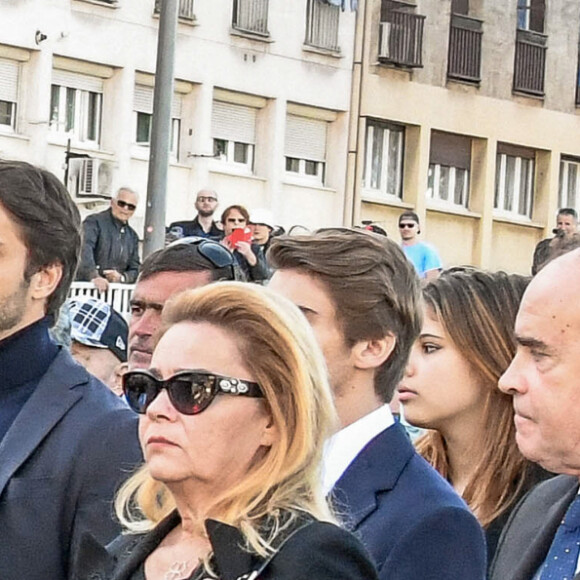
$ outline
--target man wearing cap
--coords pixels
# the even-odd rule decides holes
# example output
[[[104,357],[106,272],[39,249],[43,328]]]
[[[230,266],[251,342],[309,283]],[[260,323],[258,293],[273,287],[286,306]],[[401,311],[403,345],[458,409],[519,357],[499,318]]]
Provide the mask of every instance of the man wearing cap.
[[[166,301],[173,295],[184,290],[199,287],[218,280],[236,280],[235,260],[231,252],[220,243],[212,240],[194,237],[178,239],[165,248],[153,253],[145,259],[131,300],[131,317],[129,325],[129,367],[132,369],[149,367],[154,346],[155,335],[161,325],[161,312]]]
[[[107,290],[109,283],[134,283],[138,275],[140,263],[139,254],[139,238],[134,229],[129,226],[128,221],[133,215],[137,207],[138,199],[137,193],[126,187],[122,187],[111,201],[110,207],[105,211],[88,216],[83,223],[83,242],[81,258],[77,274],[77,280],[86,281],[92,281],[99,291],[103,292]]]
[[[128,325],[124,318],[106,302],[92,297],[82,297],[69,300],[69,311],[71,319],[71,353],[74,359],[85,367],[87,371],[99,379],[115,392],[116,386],[116,377],[115,372],[120,363],[127,362]]]
[[[81,243],[80,215],[68,192],[53,174],[23,162],[0,161],[0,577],[4,580],[67,580],[71,578],[72,558],[81,537],[88,532],[99,537],[102,542],[110,542],[120,531],[113,514],[112,501],[117,487],[142,459],[138,443],[136,418],[123,402],[73,360],[67,349],[58,346],[50,339],[48,331],[68,293],[79,258]]]
[[[399,217],[399,230],[401,237],[401,247],[407,258],[414,266],[420,278],[428,281],[437,278],[442,267],[441,260],[436,250],[430,245],[419,240],[420,229],[419,218],[415,212],[409,211],[402,213]]]
[[[185,221],[178,221],[171,223],[168,229],[168,234],[174,239],[185,237],[195,236],[220,241],[224,235],[223,230],[218,227],[213,217],[218,205],[218,197],[215,191],[208,189],[202,189],[197,194],[195,204],[197,214],[193,220]]]

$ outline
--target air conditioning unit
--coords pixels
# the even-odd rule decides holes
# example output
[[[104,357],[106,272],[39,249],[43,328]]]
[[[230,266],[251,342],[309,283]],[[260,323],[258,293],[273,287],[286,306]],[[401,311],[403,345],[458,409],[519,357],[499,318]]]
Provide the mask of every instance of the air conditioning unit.
[[[379,54],[379,58],[387,59],[391,58],[390,43],[390,39],[391,31],[393,24],[390,22],[380,22],[380,39]]]
[[[113,166],[112,162],[94,158],[74,158],[70,159],[69,176],[69,187],[70,191],[80,198],[87,197],[95,198],[93,197],[112,198]]]

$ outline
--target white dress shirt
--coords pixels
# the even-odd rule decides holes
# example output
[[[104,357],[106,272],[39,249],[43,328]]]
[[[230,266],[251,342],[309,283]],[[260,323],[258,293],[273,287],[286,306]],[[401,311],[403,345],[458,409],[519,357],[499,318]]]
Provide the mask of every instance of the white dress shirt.
[[[394,419],[388,404],[386,404],[337,432],[327,441],[324,448],[322,481],[324,495],[328,494],[352,462],[369,442],[380,433],[395,423]]]

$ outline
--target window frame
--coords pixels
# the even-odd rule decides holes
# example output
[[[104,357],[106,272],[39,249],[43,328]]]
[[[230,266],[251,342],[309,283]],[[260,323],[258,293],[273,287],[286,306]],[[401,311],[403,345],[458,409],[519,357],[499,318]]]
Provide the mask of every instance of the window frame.
[[[149,113],[142,111],[133,110],[133,121],[134,129],[133,133],[134,139],[134,144],[140,147],[146,148],[150,148],[151,143],[152,113]],[[170,153],[172,159],[177,160],[179,157],[179,148],[181,133],[181,119],[177,117],[171,117],[171,124]],[[148,139],[140,142],[138,134],[139,120],[139,115],[149,118],[149,132]]]
[[[436,163],[430,163],[429,168],[427,196],[434,204],[455,208],[469,209],[469,199],[470,171],[464,168]],[[449,169],[449,176],[447,192],[447,198],[442,197],[440,189],[442,168]],[[460,171],[464,172],[463,183],[461,194],[461,203],[455,202],[455,187],[458,180],[456,175]]]
[[[217,162],[234,168],[243,170],[253,174],[254,172],[254,155],[255,144],[231,140],[220,138],[212,137],[212,139],[214,150],[214,157]],[[235,145],[243,145],[245,149],[247,158],[246,162],[239,162],[235,160]],[[216,141],[223,141],[226,145],[226,149],[225,153],[216,153]]]
[[[365,153],[365,159],[363,181],[363,190],[369,195],[395,201],[401,201],[403,196],[404,165],[405,153],[405,138],[406,128],[405,126],[373,119],[368,119],[366,124]],[[396,187],[397,193],[388,193],[389,173],[389,145],[391,132],[399,134],[398,141],[399,139],[396,167],[397,172],[396,179]],[[382,153],[380,161],[380,168],[379,187],[372,187],[373,179],[372,175],[373,167],[373,155],[374,133],[377,128],[384,130],[381,148],[382,146]],[[385,157],[387,162],[385,166]]]
[[[534,194],[535,184],[535,159],[528,157],[520,156],[498,151],[496,157],[496,176],[494,196],[494,215],[501,217],[531,220],[533,211]],[[529,162],[529,166],[527,170],[528,178],[528,186],[523,195],[528,197],[524,201],[526,207],[526,213],[519,213],[520,200],[522,192],[521,186],[522,166],[522,162]],[[513,185],[512,196],[509,210],[505,208],[508,183],[508,165],[509,159],[514,159]]]
[[[577,211],[580,207],[580,159],[562,156],[560,160],[560,165],[558,189],[558,194],[559,208],[567,207],[571,207]],[[576,166],[576,174],[574,192],[574,203],[570,204],[568,187],[569,187],[570,172],[569,170],[571,166]],[[564,200],[562,192],[566,190],[566,195]]]

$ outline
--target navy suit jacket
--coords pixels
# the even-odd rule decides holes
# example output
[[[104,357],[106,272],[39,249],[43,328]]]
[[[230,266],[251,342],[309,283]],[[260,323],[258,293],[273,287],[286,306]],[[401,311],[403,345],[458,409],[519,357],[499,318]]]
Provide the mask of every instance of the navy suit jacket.
[[[361,451],[336,484],[332,493],[336,508],[346,514],[347,527],[358,533],[374,560],[381,580],[483,580],[486,576],[486,547],[482,529],[463,501],[446,481],[425,461],[415,451],[402,426],[397,423],[379,434]]]
[[[118,485],[142,458],[138,443],[136,415],[106,387],[73,360],[68,351],[62,349],[49,368],[0,443],[0,579],[5,580],[66,580],[71,572],[69,565],[71,555],[84,532],[89,532],[105,543],[113,539],[120,530],[114,519],[111,500]]]
[[[491,580],[531,580],[545,560],[559,525],[570,504],[577,496],[579,484],[577,477],[562,475],[541,483],[531,490],[520,502],[512,512],[500,538],[490,573]],[[574,576],[574,580],[580,580],[580,572]]]

